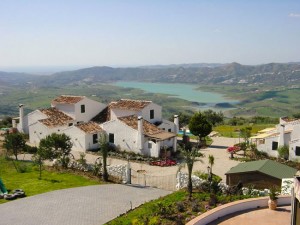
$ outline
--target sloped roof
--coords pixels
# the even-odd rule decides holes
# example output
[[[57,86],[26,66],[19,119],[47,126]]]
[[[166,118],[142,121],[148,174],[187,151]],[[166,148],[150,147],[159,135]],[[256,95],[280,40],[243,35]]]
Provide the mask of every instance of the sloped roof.
[[[45,125],[49,127],[53,127],[65,125],[69,122],[74,120],[72,118],[61,111],[55,108],[48,108],[46,109],[40,109],[41,112],[47,116],[48,116],[48,118],[39,120],[41,122]]]
[[[85,98],[84,96],[76,96],[66,95],[62,95],[58,97],[53,100],[52,99],[52,103],[68,104],[75,104]]]
[[[226,174],[244,173],[251,172],[260,172],[265,174],[279,179],[288,178],[293,178],[297,171],[298,170],[288,166],[287,166],[272,160],[261,160],[242,163],[238,164],[238,165],[230,169]]]
[[[177,136],[175,135],[177,134],[173,133],[164,131],[160,129],[153,124],[143,119],[143,134],[147,136],[155,139],[164,140]],[[137,116],[133,115],[131,116],[123,117],[119,117],[118,119],[127,125],[131,127],[136,130],[138,129],[138,120]]]
[[[92,134],[93,133],[101,132],[102,130],[103,129],[99,126],[100,125],[94,122],[86,122],[88,123],[83,123],[75,125],[77,127],[86,133]]]
[[[110,119],[110,105],[105,108],[93,118],[90,120],[98,123],[103,123],[109,121]]]
[[[126,99],[122,99],[116,102],[112,102],[110,105],[111,108],[124,109],[131,110],[135,111],[140,110],[144,108],[149,105],[153,101],[137,100]]]

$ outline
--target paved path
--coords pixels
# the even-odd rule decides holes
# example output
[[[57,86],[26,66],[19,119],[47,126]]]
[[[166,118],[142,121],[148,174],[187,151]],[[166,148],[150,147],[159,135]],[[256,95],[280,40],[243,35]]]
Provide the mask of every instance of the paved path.
[[[226,179],[225,173],[231,168],[237,165],[239,161],[229,159],[229,155],[227,152],[227,147],[231,146],[238,143],[238,138],[234,138],[214,137],[213,140],[213,144],[209,147],[200,151],[205,154],[205,158],[201,158],[202,162],[195,162],[193,171],[199,170],[203,172],[207,173],[208,159],[208,155],[213,155],[215,159],[213,169],[213,173],[216,174],[222,178],[225,183]],[[170,175],[174,175],[175,178],[178,170],[178,166],[167,167],[151,166],[147,164],[143,163],[139,163],[131,162],[131,166],[133,170],[137,171],[138,170],[145,170],[146,174],[155,176]],[[112,158],[108,158],[108,164],[111,165],[126,164],[128,161],[119,159]],[[94,163],[97,156],[90,154],[86,154],[86,158],[89,163]],[[73,151],[72,152],[76,158],[79,158],[79,152]],[[183,168],[182,171],[187,173],[187,168]]]
[[[289,206],[285,206],[283,207],[279,207],[278,206],[276,210],[270,210],[267,208],[255,210],[252,210],[229,215],[215,221],[211,223],[208,224],[211,225],[236,225],[240,224],[245,225],[290,225],[291,223],[291,207]]]
[[[107,222],[130,209],[132,204],[133,209],[143,203],[159,197],[164,196],[171,192],[153,188],[145,188],[114,184],[110,184],[108,185],[98,185],[60,190],[46,193],[13,201],[8,203],[0,204],[0,225],[99,225]]]

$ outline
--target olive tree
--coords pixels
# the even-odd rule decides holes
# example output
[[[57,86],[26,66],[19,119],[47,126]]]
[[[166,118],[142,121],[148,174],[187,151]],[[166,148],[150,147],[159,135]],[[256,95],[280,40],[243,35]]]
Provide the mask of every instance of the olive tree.
[[[53,158],[57,158],[60,162],[63,168],[67,168],[70,160],[69,156],[71,151],[72,145],[71,139],[68,135],[64,134],[60,134],[54,133],[52,134],[47,136],[43,139],[40,142],[40,148],[47,152],[51,152]]]
[[[7,150],[8,153],[12,153],[15,157],[16,160],[18,160],[18,155],[20,152],[20,151],[24,150],[26,141],[25,140],[24,135],[20,133],[10,133],[12,134],[7,134],[4,141],[4,146]]]
[[[212,127],[211,123],[207,120],[205,115],[203,113],[199,112],[198,112],[194,114],[190,120],[189,124],[189,128],[192,134],[198,136],[198,146],[200,146],[200,143],[203,142],[205,146],[205,143],[206,145],[205,138],[206,136],[211,133],[212,129]]]

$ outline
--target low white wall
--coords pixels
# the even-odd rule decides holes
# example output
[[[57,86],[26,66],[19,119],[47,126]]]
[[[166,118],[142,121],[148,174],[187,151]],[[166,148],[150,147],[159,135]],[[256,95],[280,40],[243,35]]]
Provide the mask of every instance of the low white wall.
[[[227,215],[230,214],[237,212],[246,210],[251,209],[256,210],[254,209],[268,207],[268,197],[261,197],[259,198],[258,198],[242,200],[226,204],[215,208],[195,218],[186,224],[189,225],[205,225],[217,219]],[[280,196],[278,199],[278,206],[285,205],[290,205],[291,203],[291,196]]]

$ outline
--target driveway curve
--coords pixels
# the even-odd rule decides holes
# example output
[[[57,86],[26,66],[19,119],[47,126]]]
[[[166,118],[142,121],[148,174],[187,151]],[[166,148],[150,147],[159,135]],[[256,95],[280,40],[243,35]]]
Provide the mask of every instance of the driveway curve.
[[[103,224],[113,219],[119,215],[128,211],[131,207],[134,208],[148,201],[167,195],[172,192],[148,187],[131,186],[116,184],[109,184],[107,185],[98,185],[75,188],[59,190],[38,195],[25,198],[2,204],[0,204],[0,225],[54,225],[98,225]]]

